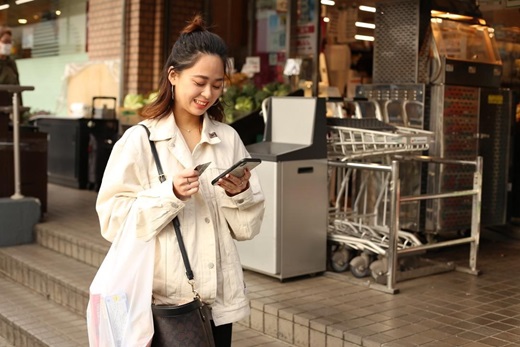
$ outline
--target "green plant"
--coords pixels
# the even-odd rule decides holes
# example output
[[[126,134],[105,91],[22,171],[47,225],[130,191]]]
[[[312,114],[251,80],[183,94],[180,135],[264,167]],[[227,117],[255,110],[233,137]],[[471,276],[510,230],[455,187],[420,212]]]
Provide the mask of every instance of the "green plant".
[[[230,85],[225,91],[221,99],[224,106],[225,120],[227,123],[231,123],[250,113],[259,110],[264,99],[273,96],[282,96],[287,95],[290,91],[289,85],[277,82],[270,83],[265,85],[259,89],[251,82],[247,82],[241,86],[237,85]]]

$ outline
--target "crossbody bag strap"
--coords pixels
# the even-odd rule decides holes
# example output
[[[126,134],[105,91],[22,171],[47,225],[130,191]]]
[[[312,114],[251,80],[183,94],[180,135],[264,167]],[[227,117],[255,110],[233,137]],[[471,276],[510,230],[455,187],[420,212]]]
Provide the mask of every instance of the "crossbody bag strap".
[[[194,277],[186,250],[182,235],[180,229],[180,223],[177,215],[173,220],[173,224],[174,228],[177,238],[183,260],[186,270],[186,275],[188,279],[193,291],[196,296],[198,296],[197,292],[194,289],[194,282],[193,284]],[[166,180],[154,141],[150,140],[150,132],[148,128],[144,125],[140,124],[146,130],[151,148],[152,152],[156,165],[159,176],[159,179],[162,183]]]

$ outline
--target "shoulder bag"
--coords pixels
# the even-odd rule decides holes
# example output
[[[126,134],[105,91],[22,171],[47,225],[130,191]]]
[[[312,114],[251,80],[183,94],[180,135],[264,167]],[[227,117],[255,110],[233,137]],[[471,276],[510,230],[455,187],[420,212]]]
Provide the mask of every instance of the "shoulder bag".
[[[152,347],[214,347],[214,339],[212,333],[210,318],[210,309],[201,300],[199,295],[194,287],[194,277],[181,233],[179,220],[176,216],[173,221],[173,224],[186,271],[186,275],[194,296],[193,300],[188,303],[180,305],[152,305],[154,332],[152,343]],[[162,168],[154,142],[150,140],[151,149],[156,163],[160,181],[162,182],[166,179]],[[146,130],[149,136],[149,131],[147,127],[141,124]]]

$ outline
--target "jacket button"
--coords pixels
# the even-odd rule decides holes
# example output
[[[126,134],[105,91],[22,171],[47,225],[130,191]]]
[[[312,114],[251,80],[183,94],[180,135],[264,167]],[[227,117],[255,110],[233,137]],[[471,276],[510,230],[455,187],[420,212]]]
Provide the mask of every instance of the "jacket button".
[[[245,201],[243,199],[239,199],[238,201],[237,199],[237,203],[241,204]]]
[[[205,219],[205,222],[209,224],[210,222],[210,220],[207,216]]]
[[[211,270],[214,266],[214,264],[213,263],[209,263],[208,266]]]

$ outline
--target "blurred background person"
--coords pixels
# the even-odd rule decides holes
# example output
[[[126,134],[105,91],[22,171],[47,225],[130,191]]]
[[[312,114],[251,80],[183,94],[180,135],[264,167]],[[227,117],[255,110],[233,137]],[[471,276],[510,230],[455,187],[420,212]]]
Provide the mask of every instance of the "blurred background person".
[[[12,33],[10,29],[6,28],[2,28],[0,31],[0,84],[19,85],[19,75],[16,63],[11,57],[12,43]]]
[[[12,44],[12,33],[10,29],[6,27],[0,28],[0,85],[20,85],[18,69],[15,60],[11,58]],[[12,110],[6,107],[12,106],[12,94],[4,90],[0,90],[0,135],[8,131],[9,116],[12,112]],[[22,106],[22,99],[19,93],[19,105]]]

